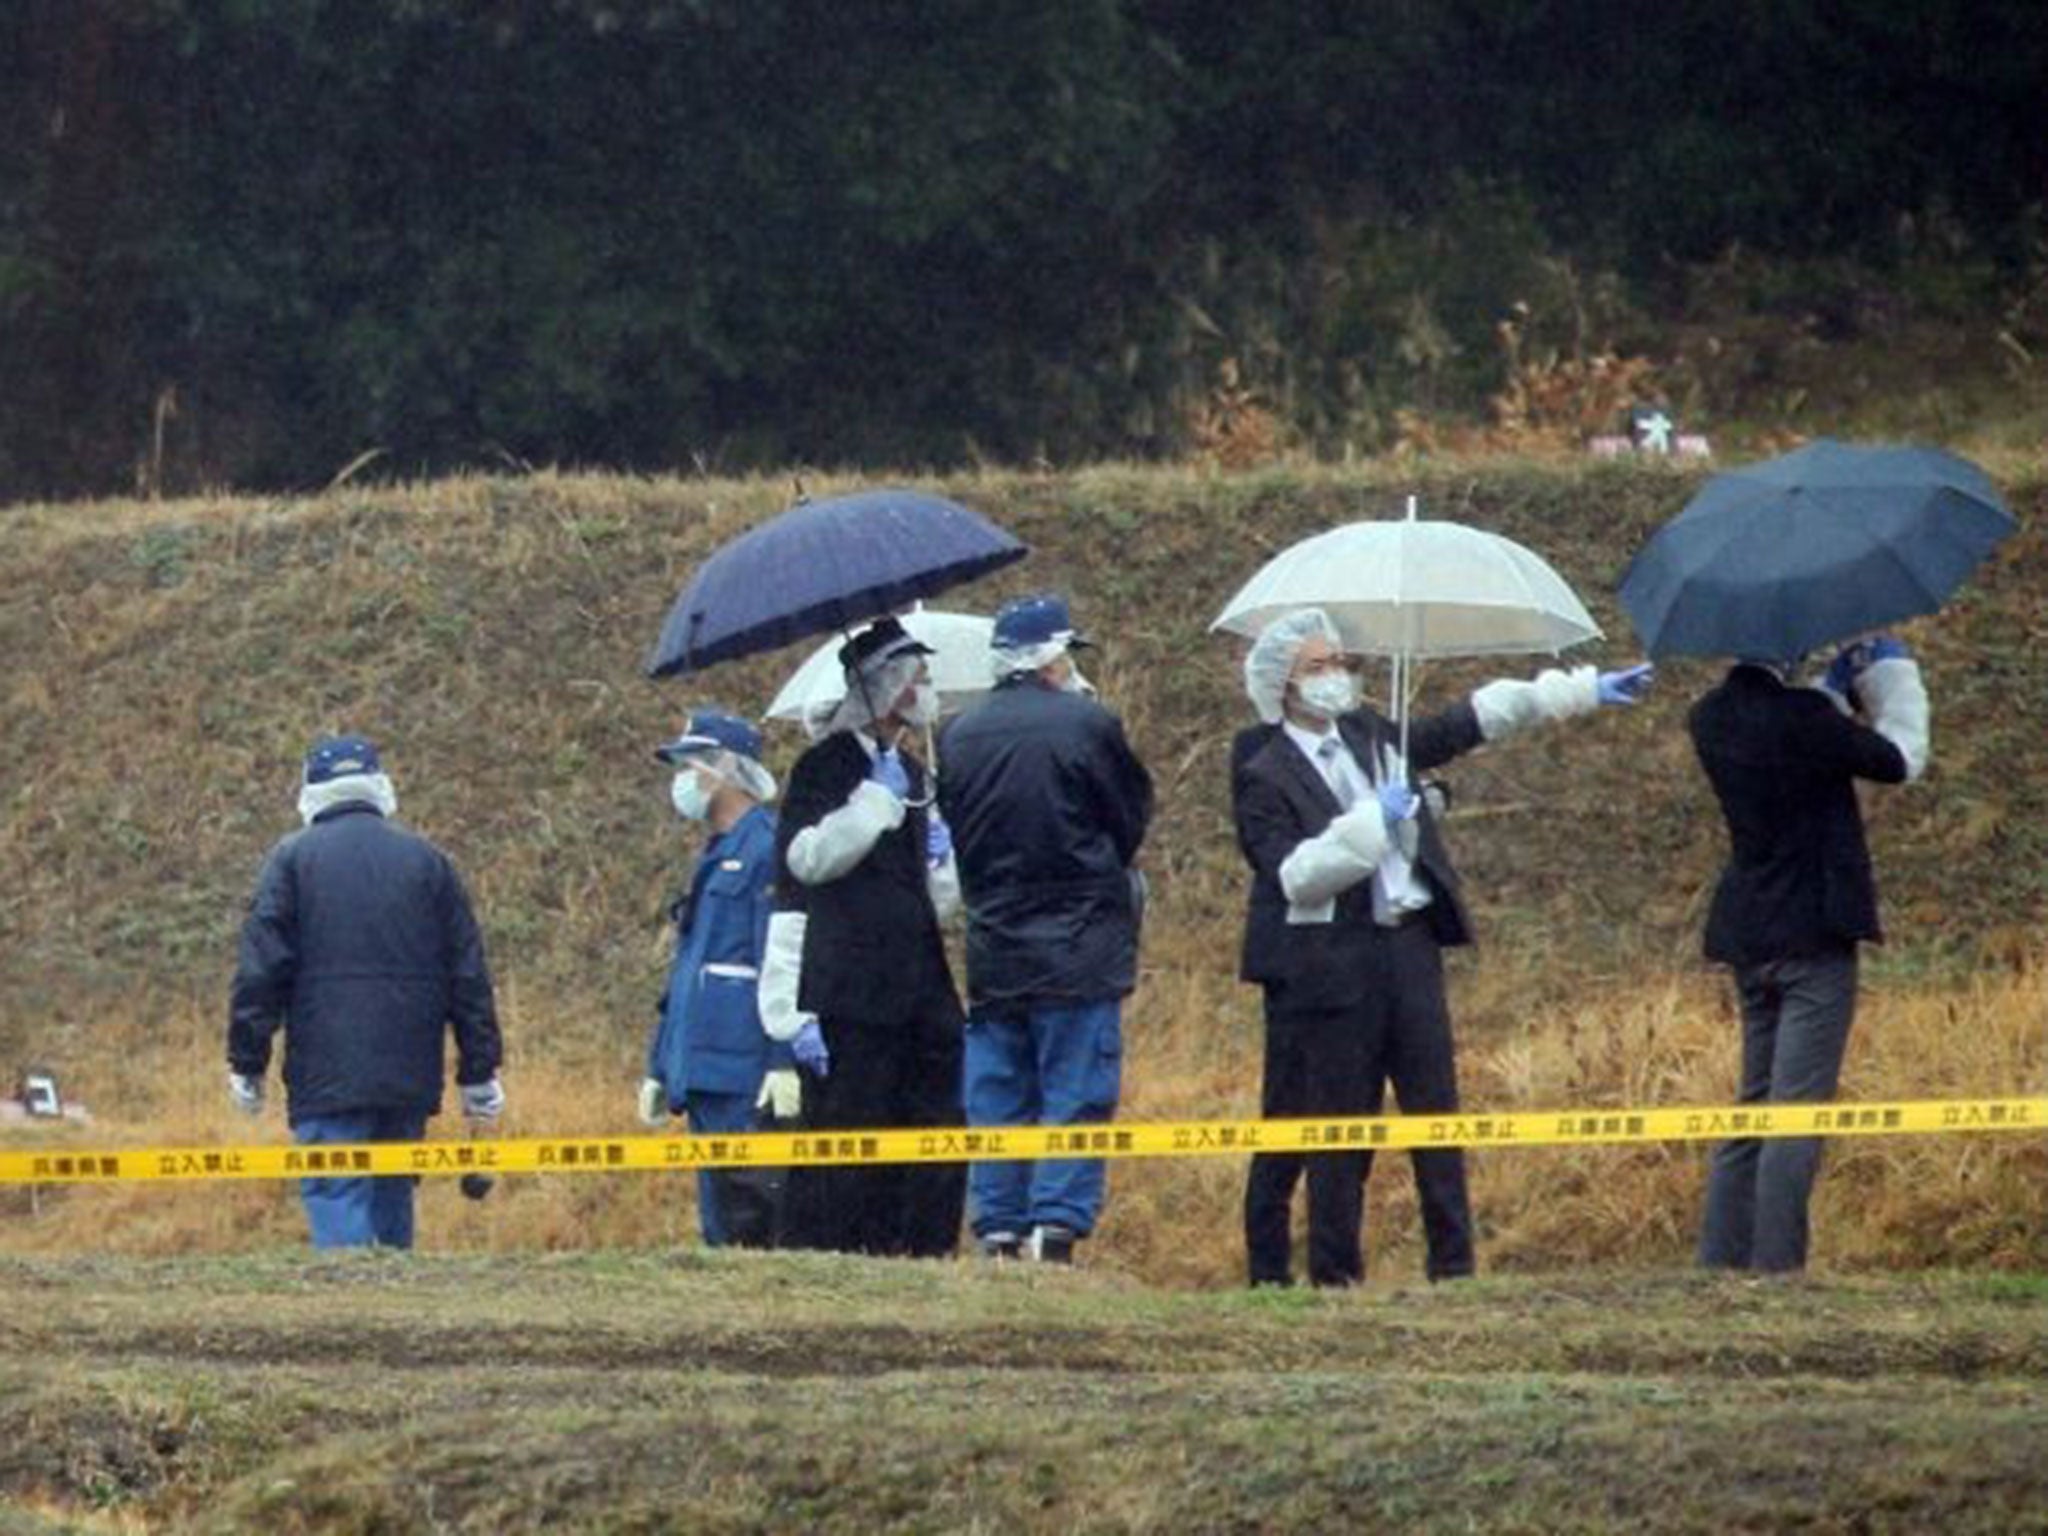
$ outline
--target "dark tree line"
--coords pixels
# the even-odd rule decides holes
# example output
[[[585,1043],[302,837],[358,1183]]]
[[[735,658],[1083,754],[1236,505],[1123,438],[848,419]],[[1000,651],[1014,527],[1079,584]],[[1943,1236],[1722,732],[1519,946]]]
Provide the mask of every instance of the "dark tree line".
[[[1778,253],[1881,251],[1901,216],[1937,212],[1984,250],[2020,261],[2048,179],[2048,51],[2032,0],[1679,0],[1661,7],[1564,0],[904,0],[11,0],[0,22],[0,496],[121,490],[138,476],[268,487],[314,486],[372,446],[403,472],[511,462],[739,468],[773,461],[923,463],[1177,451],[1187,401],[1226,355],[1283,357],[1288,410],[1310,435],[1372,430],[1390,404],[1468,402],[1485,383],[1485,336],[1538,255],[1558,252],[1644,288],[1733,244]]]

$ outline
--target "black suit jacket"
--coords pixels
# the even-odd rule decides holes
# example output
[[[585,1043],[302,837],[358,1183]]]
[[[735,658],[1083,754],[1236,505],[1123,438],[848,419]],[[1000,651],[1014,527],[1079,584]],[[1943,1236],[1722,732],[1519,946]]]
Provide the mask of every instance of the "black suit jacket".
[[[1740,965],[1819,954],[1861,941],[1881,941],[1875,885],[1853,781],[1860,778],[1895,784],[1908,776],[1904,756],[1888,738],[1844,715],[1821,691],[1787,685],[1766,668],[1739,664],[1690,711],[1689,725],[1696,752],[1719,800],[1730,833],[1731,857],[1717,885],[1707,924],[1704,948],[1709,959]]]
[[[1339,894],[1331,923],[1290,924],[1278,873],[1280,865],[1305,840],[1324,832],[1341,808],[1321,774],[1277,724],[1255,726],[1240,733],[1233,744],[1233,807],[1239,844],[1252,872],[1241,965],[1241,978],[1280,990],[1291,1007],[1339,1007],[1356,996],[1374,926],[1369,879]],[[1454,867],[1427,804],[1421,807],[1415,868],[1434,898],[1424,914],[1439,944],[1469,944],[1472,928]],[[1472,705],[1467,700],[1438,714],[1409,722],[1410,772],[1425,772],[1479,746],[1483,739]],[[1338,728],[1357,760],[1371,772],[1381,743],[1398,747],[1398,731],[1382,715],[1368,707],[1339,718]]]
[[[899,828],[884,834],[861,862],[836,880],[808,887],[788,872],[787,853],[793,836],[842,806],[871,770],[872,760],[853,734],[839,731],[814,745],[794,764],[776,829],[777,908],[808,914],[801,963],[799,1006],[824,1018],[939,1032],[958,1031],[961,1015],[927,881],[926,849],[927,811],[912,805]],[[927,782],[922,767],[906,755],[912,800],[923,799]]]

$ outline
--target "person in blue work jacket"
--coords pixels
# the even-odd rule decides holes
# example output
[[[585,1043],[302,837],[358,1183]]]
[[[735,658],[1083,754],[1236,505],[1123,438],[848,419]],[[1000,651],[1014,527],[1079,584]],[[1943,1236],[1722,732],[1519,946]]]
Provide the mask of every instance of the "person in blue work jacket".
[[[939,801],[951,834],[967,916],[966,959],[970,1009],[965,1036],[964,1100],[970,1126],[1096,1124],[1113,1118],[1121,1090],[1121,1000],[1135,988],[1143,885],[1134,866],[1152,811],[1152,784],[1115,715],[1091,698],[1070,652],[1085,645],[1061,596],[1040,594],[1011,601],[996,613],[991,640],[992,693],[949,725],[940,743]],[[983,1254],[1070,1263],[1076,1243],[1095,1231],[1106,1191],[1101,1159],[1054,1159],[1034,1162],[976,1162],[968,1175],[973,1229]]]
[[[676,949],[639,1096],[642,1122],[659,1128],[671,1113],[685,1116],[694,1134],[753,1131],[760,1121],[794,1120],[800,1109],[800,1088],[788,1045],[768,1038],[759,1011],[760,970],[774,894],[776,821],[764,805],[776,795],[775,779],[761,763],[761,733],[741,718],[705,709],[690,715],[681,734],[656,750],[657,759],[674,766],[671,801],[682,819],[710,831],[688,889],[675,905]],[[776,1240],[782,1182],[779,1170],[733,1169],[699,1172],[699,1227],[706,1246],[770,1246]]]

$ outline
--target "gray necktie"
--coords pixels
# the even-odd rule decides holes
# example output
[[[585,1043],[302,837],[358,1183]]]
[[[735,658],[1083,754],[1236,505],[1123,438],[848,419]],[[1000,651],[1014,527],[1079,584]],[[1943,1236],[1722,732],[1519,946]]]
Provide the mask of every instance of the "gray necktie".
[[[1341,811],[1350,811],[1355,801],[1352,776],[1344,771],[1341,759],[1346,747],[1334,731],[1318,744],[1317,753],[1323,775],[1338,802]]]

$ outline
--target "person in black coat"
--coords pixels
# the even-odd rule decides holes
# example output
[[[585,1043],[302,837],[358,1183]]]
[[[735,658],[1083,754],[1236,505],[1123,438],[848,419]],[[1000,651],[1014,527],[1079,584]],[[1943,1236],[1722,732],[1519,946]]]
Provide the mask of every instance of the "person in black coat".
[[[227,1045],[231,1096],[245,1113],[260,1113],[273,1035],[283,1027],[288,1119],[301,1143],[415,1141],[441,1104],[445,1038],[452,1030],[463,1111],[474,1123],[496,1120],[505,1101],[498,1077],[502,1046],[482,940],[460,877],[440,849],[394,822],[396,796],[374,745],[358,735],[317,742],[306,758],[298,805],[305,828],[277,844],[264,863],[244,925],[232,988]],[[315,1246],[412,1246],[414,1179],[356,1177],[302,1179],[302,1198]]]
[[[1920,776],[1928,756],[1928,705],[1919,669],[1899,641],[1882,637],[1841,650],[1818,687],[1791,686],[1792,665],[1742,660],[1692,708],[1689,722],[1693,743],[1727,822],[1731,854],[1714,894],[1705,932],[1705,955],[1733,968],[1743,1027],[1741,1102],[1823,1102],[1834,1097],[1854,1013],[1859,943],[1881,941],[1875,886],[1855,785],[1858,779],[1894,785]],[[1741,1138],[1716,1147],[1710,1171],[1700,1245],[1700,1261],[1707,1266],[1784,1272],[1805,1266],[1809,1237],[1808,1206],[1823,1147],[1817,1138]]]
[[[1404,1112],[1441,1114],[1459,1107],[1440,950],[1472,941],[1471,921],[1432,807],[1411,789],[1411,776],[1539,722],[1587,713],[1603,702],[1632,702],[1651,679],[1648,666],[1602,675],[1590,667],[1544,673],[1532,683],[1497,680],[1439,714],[1411,720],[1404,765],[1397,726],[1359,700],[1356,662],[1325,612],[1310,607],[1280,617],[1262,633],[1245,660],[1246,688],[1263,722],[1239,734],[1232,750],[1233,805],[1239,843],[1251,873],[1240,974],[1264,990],[1266,1043],[1261,1113],[1268,1117],[1377,1115],[1390,1080]],[[1256,1285],[1290,1282],[1290,1202],[1305,1166],[1309,1188],[1309,1278],[1314,1285],[1352,1285],[1365,1275],[1360,1226],[1370,1152],[1254,1155],[1248,1178],[1244,1217],[1250,1282]],[[1463,1153],[1442,1148],[1412,1153],[1432,1281],[1470,1275],[1475,1263]]]
[[[1064,598],[1042,593],[1006,604],[996,616],[991,640],[995,690],[949,726],[941,741],[940,799],[951,831],[968,918],[966,952],[970,1009],[966,1035],[964,1104],[970,1126],[1090,1124],[1113,1118],[1121,1082],[1121,1001],[1136,985],[1140,885],[1134,865],[1152,810],[1152,785],[1115,716],[1085,694],[1070,651],[1088,644],[1075,630]],[[1106,1182],[1102,1159],[974,1164],[969,1175],[973,1228],[985,1253],[1065,1262],[1098,1224]]]
[[[926,771],[902,744],[937,712],[923,645],[888,617],[856,634],[841,652],[848,697],[791,773],[777,830],[777,911],[770,919],[761,985],[762,1021],[771,1037],[790,1040],[804,1083],[807,1127],[821,1130],[959,1125],[962,1014],[940,934],[941,908],[958,904],[952,857],[930,810]],[[958,1246],[965,1172],[957,1163],[793,1168],[786,1195],[785,1239],[787,1246],[886,1255],[939,1256]]]

